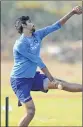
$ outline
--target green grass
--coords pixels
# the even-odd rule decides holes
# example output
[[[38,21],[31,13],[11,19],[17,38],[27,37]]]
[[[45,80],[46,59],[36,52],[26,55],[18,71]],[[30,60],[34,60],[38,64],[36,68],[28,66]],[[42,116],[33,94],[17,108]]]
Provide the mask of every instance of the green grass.
[[[35,116],[30,125],[33,126],[66,126],[82,126],[82,98],[81,93],[70,93],[62,91],[54,90],[50,90],[47,94],[40,92],[32,92],[33,99],[36,107],[36,112]],[[17,108],[17,99],[14,94],[10,86],[4,86],[2,87],[1,106],[5,105],[5,97],[8,96],[9,96],[9,103],[12,107],[12,111],[10,112],[9,113],[9,126],[17,126],[18,123],[20,119],[24,113],[25,111],[24,107]],[[5,124],[5,112],[3,111],[1,111],[1,125],[4,126]]]
[[[36,113],[35,116],[30,125],[33,126],[72,126],[82,126],[82,94],[80,93],[72,93],[56,90],[51,90],[47,93],[37,92],[32,92],[32,96],[35,104],[36,109]],[[12,62],[4,62],[4,60],[1,64],[1,106],[4,106],[5,104],[5,97],[8,96],[9,96],[9,103],[12,107],[12,111],[10,112],[9,113],[9,126],[17,126],[19,121],[25,112],[25,110],[23,106],[19,108],[17,106],[17,99],[12,90],[10,84],[9,80],[10,74],[13,64]],[[64,64],[58,63],[54,61],[45,61],[46,64],[52,74],[52,75],[67,81],[81,83],[82,81],[82,66],[81,64],[71,65]],[[4,126],[5,124],[5,112],[1,110],[1,126]]]

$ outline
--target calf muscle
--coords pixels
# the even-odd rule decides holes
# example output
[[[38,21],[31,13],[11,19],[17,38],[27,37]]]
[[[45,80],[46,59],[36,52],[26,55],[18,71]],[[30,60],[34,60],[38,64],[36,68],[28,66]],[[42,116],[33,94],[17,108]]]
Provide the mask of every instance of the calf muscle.
[[[35,107],[33,101],[32,100],[26,103],[25,104],[26,112],[24,116],[21,120],[18,126],[21,127],[27,127],[33,118],[35,114]]]
[[[70,92],[82,92],[83,90],[83,88],[81,84],[74,83],[70,83],[63,80],[57,79],[56,80],[60,82],[57,84],[53,84],[49,83],[48,86],[49,89],[58,89]]]
[[[82,85],[75,83],[64,83],[62,84],[63,90],[71,92],[82,92],[83,91],[82,86]]]

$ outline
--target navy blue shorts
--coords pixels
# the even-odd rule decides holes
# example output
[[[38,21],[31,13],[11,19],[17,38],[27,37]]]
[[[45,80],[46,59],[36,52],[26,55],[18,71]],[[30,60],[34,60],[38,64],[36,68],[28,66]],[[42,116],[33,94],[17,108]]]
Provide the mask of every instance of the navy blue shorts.
[[[43,84],[43,80],[46,78],[47,78],[44,74],[40,74],[40,72],[36,72],[35,76],[33,77],[35,78],[10,78],[10,80],[12,88],[18,99],[19,100],[21,100],[19,101],[25,103],[31,100],[32,98],[30,94],[30,91],[37,91],[48,92],[48,90],[44,90]]]

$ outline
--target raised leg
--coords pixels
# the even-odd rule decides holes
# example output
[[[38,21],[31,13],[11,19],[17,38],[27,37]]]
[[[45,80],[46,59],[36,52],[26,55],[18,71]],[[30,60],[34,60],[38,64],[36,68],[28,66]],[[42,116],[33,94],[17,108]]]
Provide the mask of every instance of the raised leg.
[[[48,85],[48,89],[59,89],[64,90],[70,92],[82,92],[83,90],[83,88],[81,84],[75,83],[70,83],[63,80],[57,79],[58,83],[59,84],[54,83],[56,84],[49,82]]]

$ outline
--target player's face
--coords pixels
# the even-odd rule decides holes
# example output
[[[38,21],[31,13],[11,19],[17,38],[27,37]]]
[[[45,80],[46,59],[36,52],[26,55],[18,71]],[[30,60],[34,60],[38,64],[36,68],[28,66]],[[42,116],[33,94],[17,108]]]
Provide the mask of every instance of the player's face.
[[[35,32],[35,27],[33,23],[32,24],[31,20],[27,20],[29,21],[26,21],[27,27],[27,29],[31,31],[31,32]]]

